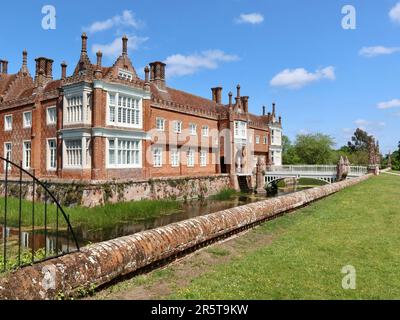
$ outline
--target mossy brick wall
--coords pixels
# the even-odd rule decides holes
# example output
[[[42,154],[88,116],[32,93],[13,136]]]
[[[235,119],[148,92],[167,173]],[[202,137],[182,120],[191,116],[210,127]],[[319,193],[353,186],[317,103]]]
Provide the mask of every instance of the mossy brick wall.
[[[188,249],[193,248],[214,238],[222,236],[238,229],[300,207],[368,179],[370,175],[358,178],[336,183],[250,204],[172,224],[159,228],[84,247],[80,252],[74,253],[15,271],[0,279],[0,300],[11,299],[56,299],[61,292],[64,297],[72,296],[86,288],[91,288],[105,284],[117,278],[134,272],[153,263],[170,258]]]
[[[64,206],[78,206],[93,207],[110,203],[144,200],[171,199],[181,200],[199,198],[204,198],[213,195],[230,186],[230,180],[228,175],[211,175],[213,176],[190,177],[164,178],[141,181],[108,182],[88,183],[77,181],[44,181],[45,185],[60,203]],[[32,183],[23,183],[22,190],[23,199],[32,200]],[[10,182],[8,190],[9,195],[19,197],[19,184],[16,182]],[[35,194],[36,200],[40,200],[44,201],[46,196],[43,188],[36,186]],[[4,195],[4,183],[0,182],[0,195]]]

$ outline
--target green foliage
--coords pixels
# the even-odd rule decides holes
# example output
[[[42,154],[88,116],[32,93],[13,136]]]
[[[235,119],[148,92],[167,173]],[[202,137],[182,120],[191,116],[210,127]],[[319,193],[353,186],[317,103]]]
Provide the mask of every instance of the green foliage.
[[[282,136],[282,146],[283,158],[282,160],[284,165],[293,165],[301,163],[301,160],[296,153],[295,149],[290,140],[287,136]]]
[[[316,165],[330,164],[333,162],[334,156],[333,148],[334,144],[334,140],[330,136],[319,133],[312,134],[298,135],[295,142],[294,147],[295,152],[301,164]]]
[[[90,208],[80,207],[73,207],[64,209],[70,217],[71,224],[75,227],[81,225],[85,225],[92,228],[103,227],[114,225],[119,222],[134,221],[138,221],[163,215],[167,215],[181,210],[181,203],[177,201],[167,200],[141,200],[143,201],[126,202],[122,202],[114,204],[107,204],[101,207]],[[7,222],[9,227],[17,227],[19,215],[19,200],[10,196],[8,199],[8,209]],[[32,226],[32,202],[23,199],[22,204],[22,227]],[[44,203],[35,202],[35,224],[37,227],[44,226]],[[54,227],[56,223],[56,206],[48,203],[47,208],[47,221],[49,228]],[[59,212],[59,224],[62,229],[66,227],[65,220]],[[0,212],[4,212],[4,201],[0,200]]]
[[[348,147],[350,150],[350,152],[363,151],[368,151],[368,146],[371,139],[371,136],[365,131],[359,128],[357,128],[354,134],[351,139],[352,140],[348,142]]]
[[[235,197],[240,194],[240,193],[233,189],[231,189],[227,188],[222,190],[217,194],[210,197],[213,200],[224,201],[233,199]]]

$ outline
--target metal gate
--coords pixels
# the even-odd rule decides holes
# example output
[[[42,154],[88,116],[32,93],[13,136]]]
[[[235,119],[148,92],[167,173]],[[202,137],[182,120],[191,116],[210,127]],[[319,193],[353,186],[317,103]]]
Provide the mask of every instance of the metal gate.
[[[71,225],[69,217],[65,212],[54,195],[48,188],[45,183],[38,180],[35,176],[34,170],[30,172],[22,167],[22,163],[18,165],[0,156],[1,173],[0,185],[0,273],[24,266],[34,264],[79,250],[79,245]]]

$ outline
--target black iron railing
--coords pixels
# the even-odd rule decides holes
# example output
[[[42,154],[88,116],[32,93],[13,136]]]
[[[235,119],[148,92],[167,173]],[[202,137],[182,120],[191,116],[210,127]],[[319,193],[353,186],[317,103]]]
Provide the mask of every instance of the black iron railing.
[[[35,177],[35,171],[30,172],[22,167],[22,163],[18,165],[0,156],[0,162],[2,174],[0,184],[0,230],[1,234],[0,241],[0,272],[14,269],[64,255],[79,250],[79,244],[71,225],[69,218],[56,198],[46,185]]]

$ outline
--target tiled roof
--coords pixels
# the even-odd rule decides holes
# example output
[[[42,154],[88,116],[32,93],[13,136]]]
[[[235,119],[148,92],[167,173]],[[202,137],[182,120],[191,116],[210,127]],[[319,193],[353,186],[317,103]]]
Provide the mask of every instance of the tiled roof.
[[[0,77],[0,95],[4,94],[12,82],[16,79],[17,75],[18,74],[13,74],[9,75],[1,74]]]
[[[154,84],[151,84],[151,91],[154,98],[175,103],[181,105],[189,106],[195,109],[204,110],[208,110],[214,112],[225,112],[228,110],[225,106],[218,104],[211,100],[198,96],[179,90],[167,87],[166,91],[162,91],[157,88]]]

